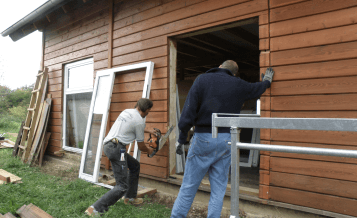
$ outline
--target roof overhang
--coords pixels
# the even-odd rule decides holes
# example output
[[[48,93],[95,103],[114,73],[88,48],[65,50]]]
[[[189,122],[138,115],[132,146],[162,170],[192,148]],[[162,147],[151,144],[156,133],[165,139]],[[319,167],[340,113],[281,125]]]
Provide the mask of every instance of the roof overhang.
[[[61,7],[67,3],[73,0],[49,0],[29,14],[5,30],[0,34],[4,37],[5,37],[9,35],[12,40],[16,41],[33,32],[37,30],[41,31],[43,27],[43,22],[39,22],[44,18],[49,19],[45,17],[55,10]]]

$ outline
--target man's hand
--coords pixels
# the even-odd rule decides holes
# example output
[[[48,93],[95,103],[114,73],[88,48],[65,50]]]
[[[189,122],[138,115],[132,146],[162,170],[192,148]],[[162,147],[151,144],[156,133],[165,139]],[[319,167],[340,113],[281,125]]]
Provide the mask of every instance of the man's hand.
[[[274,70],[270,67],[268,68],[267,69],[265,75],[262,73],[262,81],[268,80],[268,82],[269,80],[271,84],[273,79],[274,74]]]
[[[158,136],[158,131],[156,130],[145,130],[144,132],[152,134],[156,136]]]
[[[154,151],[155,150],[151,147],[147,147],[147,150],[148,156],[152,154]]]
[[[183,144],[178,143],[178,146],[176,148],[176,153],[180,155],[184,154],[183,153],[182,148]]]

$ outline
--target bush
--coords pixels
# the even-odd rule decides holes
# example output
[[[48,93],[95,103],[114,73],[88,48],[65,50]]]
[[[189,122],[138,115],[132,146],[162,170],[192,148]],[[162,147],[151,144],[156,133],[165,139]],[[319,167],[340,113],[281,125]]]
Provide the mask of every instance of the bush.
[[[19,119],[9,114],[2,114],[0,118],[0,129],[7,132],[18,132],[21,125],[22,120]]]
[[[10,108],[9,107],[10,114],[17,119],[16,120],[16,121],[23,120],[27,119],[26,118],[27,112],[27,107],[25,106],[18,106]]]

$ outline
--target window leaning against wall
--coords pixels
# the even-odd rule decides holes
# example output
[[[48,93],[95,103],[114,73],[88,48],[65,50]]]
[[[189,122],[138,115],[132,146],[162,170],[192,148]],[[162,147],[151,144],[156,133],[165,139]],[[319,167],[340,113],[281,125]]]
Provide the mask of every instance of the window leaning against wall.
[[[82,153],[86,128],[89,112],[93,89],[93,59],[92,58],[65,65],[63,109],[63,149],[69,151],[80,153]]]

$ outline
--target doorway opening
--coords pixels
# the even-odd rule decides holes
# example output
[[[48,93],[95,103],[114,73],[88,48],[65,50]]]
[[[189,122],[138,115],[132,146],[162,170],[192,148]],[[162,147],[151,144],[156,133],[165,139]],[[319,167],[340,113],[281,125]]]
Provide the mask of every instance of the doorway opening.
[[[240,78],[251,83],[259,82],[260,78],[260,73],[259,58],[260,53],[259,48],[259,25],[258,18],[253,18],[236,22],[184,34],[173,38],[176,44],[176,63],[177,105],[178,103],[177,111],[181,112],[192,84],[197,77],[212,68],[218,67],[226,60],[233,60],[238,63],[239,68]],[[240,165],[240,186],[256,190],[259,190],[259,151],[254,153],[250,150],[241,150],[240,155],[241,162]],[[252,142],[259,143],[260,135],[259,130],[247,129],[242,129],[240,136],[242,142]],[[257,99],[246,101],[241,110],[241,114],[253,114],[260,113],[259,109],[261,105],[257,105]],[[180,171],[176,160],[176,171],[171,173],[171,177],[182,178],[184,168]],[[207,174],[202,183],[209,183]],[[184,147],[186,156],[190,145]],[[188,140],[193,136],[193,129],[191,129]],[[230,184],[230,178],[228,183]]]

